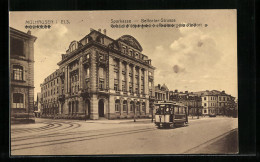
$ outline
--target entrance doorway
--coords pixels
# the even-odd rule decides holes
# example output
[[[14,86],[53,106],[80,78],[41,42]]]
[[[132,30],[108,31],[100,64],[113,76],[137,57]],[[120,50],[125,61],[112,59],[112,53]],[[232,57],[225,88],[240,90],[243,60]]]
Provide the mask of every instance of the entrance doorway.
[[[104,117],[104,101],[102,98],[100,101],[99,99],[98,108],[99,117]]]

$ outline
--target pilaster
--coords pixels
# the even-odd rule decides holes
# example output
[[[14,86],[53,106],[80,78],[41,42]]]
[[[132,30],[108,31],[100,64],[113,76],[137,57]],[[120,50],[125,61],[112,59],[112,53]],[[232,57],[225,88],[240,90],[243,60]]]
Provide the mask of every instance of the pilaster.
[[[139,73],[138,78],[139,76],[138,80],[139,78],[139,87],[138,91],[140,91],[137,93],[141,94],[141,86],[142,82],[141,78],[142,74],[141,76],[142,72],[142,71],[140,67],[139,68]]]
[[[130,64],[126,63],[126,86],[125,84],[126,88],[126,91],[129,92],[129,65]]]
[[[118,75],[119,79],[118,78],[119,81],[119,88],[118,86],[119,91],[122,91],[122,62],[123,61],[119,60],[119,72],[118,70],[119,77]]]
[[[137,93],[135,91],[135,72],[136,74],[135,69],[135,65],[133,65],[132,76],[133,74],[133,87],[132,85],[133,89],[133,93]]]

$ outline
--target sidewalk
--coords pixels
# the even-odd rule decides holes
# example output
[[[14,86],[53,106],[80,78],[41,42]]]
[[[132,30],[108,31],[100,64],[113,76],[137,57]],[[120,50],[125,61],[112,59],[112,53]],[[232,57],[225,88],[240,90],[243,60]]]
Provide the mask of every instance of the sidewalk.
[[[100,120],[87,120],[84,122],[89,123],[93,123],[108,124],[116,124],[131,123],[145,123],[143,122],[147,123],[151,123],[151,120],[153,119],[136,119],[136,122],[134,122],[134,119],[123,119],[113,120],[104,119]]]

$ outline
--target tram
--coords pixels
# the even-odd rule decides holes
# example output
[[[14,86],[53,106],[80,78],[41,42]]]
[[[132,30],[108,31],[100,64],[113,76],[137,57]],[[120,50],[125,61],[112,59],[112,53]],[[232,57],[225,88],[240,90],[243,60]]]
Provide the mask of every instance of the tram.
[[[171,102],[162,102],[160,103],[155,103],[156,112],[155,115],[155,125],[159,128],[164,127],[168,128],[172,128],[176,126],[183,126],[186,124],[188,124],[188,108],[189,107],[185,106]]]

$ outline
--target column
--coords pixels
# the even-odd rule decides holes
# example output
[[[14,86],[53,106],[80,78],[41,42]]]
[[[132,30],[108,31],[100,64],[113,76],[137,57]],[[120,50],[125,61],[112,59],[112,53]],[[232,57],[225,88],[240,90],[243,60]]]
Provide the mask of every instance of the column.
[[[129,65],[130,64],[126,63],[126,91],[129,92]]]
[[[78,104],[78,111],[79,109],[78,113],[84,115],[85,111],[84,110],[84,102],[83,97],[80,97],[78,101],[79,101]]]
[[[98,119],[98,102],[97,95],[93,95],[91,98],[90,103],[91,101],[90,105],[90,109],[91,111],[90,115],[90,119],[94,119],[92,120]]]
[[[109,76],[108,74],[109,80],[109,90],[115,91],[114,90],[114,72],[113,59],[110,55],[109,58],[109,70],[108,68],[109,72]]]
[[[135,67],[137,66],[133,65],[133,93],[137,93],[135,91]]]
[[[80,57],[79,64],[80,68],[79,66],[79,85],[81,91],[83,88],[83,70],[82,57]]]
[[[119,78],[118,76],[119,86],[118,84],[119,88],[119,91],[122,91],[122,63],[120,59],[119,61],[119,72],[118,70],[119,76],[118,74]]]
[[[92,50],[90,57],[91,62],[90,65],[90,84],[91,92],[95,92],[97,87],[96,80],[97,82],[97,77],[96,73],[97,75],[96,60],[96,51]]]
[[[70,83],[70,72],[69,67],[67,67],[68,71],[67,69],[68,73],[67,75],[68,77],[67,76],[68,81],[67,79],[68,83],[68,88],[67,86],[68,90],[68,93],[70,93],[70,86],[71,88]]]
[[[63,67],[65,68],[65,72],[64,85],[64,92],[65,94],[68,93],[68,81],[67,80],[68,76],[67,73],[68,75],[68,70],[67,66]]]
[[[141,67],[139,67],[139,89],[138,89],[140,96],[141,94],[141,88],[142,82],[141,78],[142,74],[141,76],[142,72]]]
[[[147,71],[145,68],[144,73],[144,94],[147,95],[149,94],[149,86],[148,88],[149,84],[148,79]]]

